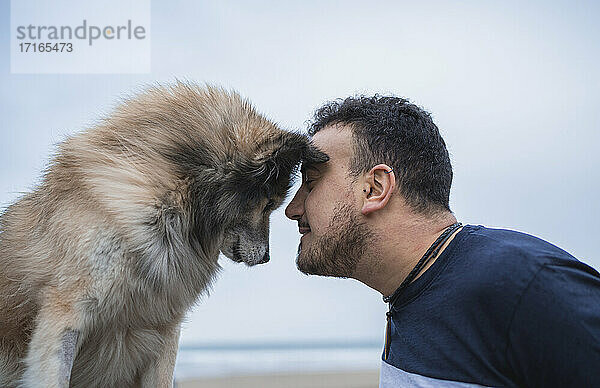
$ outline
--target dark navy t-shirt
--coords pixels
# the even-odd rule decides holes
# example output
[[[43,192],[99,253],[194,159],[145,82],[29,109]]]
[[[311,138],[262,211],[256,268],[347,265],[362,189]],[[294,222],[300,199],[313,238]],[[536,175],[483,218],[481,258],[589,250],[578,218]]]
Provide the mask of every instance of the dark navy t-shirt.
[[[600,273],[561,249],[541,239],[519,232],[467,225],[461,230],[427,271],[408,286],[396,302],[392,311],[392,330],[390,355],[382,364],[380,387],[414,386],[430,387],[507,386],[549,387],[600,387]]]

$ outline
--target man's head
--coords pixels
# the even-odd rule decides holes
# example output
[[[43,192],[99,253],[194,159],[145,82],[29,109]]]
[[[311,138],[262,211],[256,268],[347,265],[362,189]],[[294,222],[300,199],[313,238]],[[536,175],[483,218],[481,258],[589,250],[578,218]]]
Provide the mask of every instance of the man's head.
[[[330,157],[326,163],[314,164],[304,163],[302,167],[303,184],[285,211],[288,217],[298,221],[302,236],[297,259],[298,268],[304,273],[351,278],[366,256],[374,257],[378,241],[385,236],[385,230],[397,209],[403,208],[420,217],[433,217],[441,213],[449,213],[449,196],[452,174],[448,152],[436,126],[427,112],[401,98],[376,96],[372,97],[360,96],[331,102],[318,109],[309,131],[314,145]]]

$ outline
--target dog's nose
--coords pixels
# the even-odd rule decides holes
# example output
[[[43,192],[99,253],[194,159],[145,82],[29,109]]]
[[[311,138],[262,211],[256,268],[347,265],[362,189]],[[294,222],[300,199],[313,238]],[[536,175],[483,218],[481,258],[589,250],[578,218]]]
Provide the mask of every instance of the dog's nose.
[[[261,260],[260,262],[259,260],[259,264],[263,264],[268,262],[270,260],[270,256],[268,251],[267,251]]]

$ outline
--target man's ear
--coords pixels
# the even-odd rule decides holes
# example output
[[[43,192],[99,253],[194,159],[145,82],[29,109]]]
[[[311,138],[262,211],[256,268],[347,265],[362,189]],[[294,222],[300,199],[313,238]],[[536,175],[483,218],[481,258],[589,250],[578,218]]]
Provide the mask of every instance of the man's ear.
[[[362,215],[367,215],[384,208],[388,202],[396,188],[396,184],[394,172],[392,168],[385,164],[379,164],[374,167],[365,175],[365,179],[363,183],[363,190],[362,194],[363,204],[361,211]]]

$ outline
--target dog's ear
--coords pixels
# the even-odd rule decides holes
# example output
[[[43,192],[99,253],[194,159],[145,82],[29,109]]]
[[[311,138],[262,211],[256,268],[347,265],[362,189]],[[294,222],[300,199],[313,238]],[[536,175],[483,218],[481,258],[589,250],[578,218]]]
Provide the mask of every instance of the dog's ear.
[[[269,196],[274,192],[286,190],[290,183],[290,179],[303,158],[307,153],[309,142],[308,138],[302,134],[291,132],[283,132],[269,141],[268,152],[256,157],[251,163],[252,167],[248,172],[252,181],[255,185],[252,189]]]
[[[271,173],[269,175],[277,174],[282,172],[289,175],[300,162],[309,143],[308,138],[302,134],[291,132],[284,132],[274,141],[272,153],[269,155],[262,161]]]
[[[291,132],[285,132],[274,144],[273,152],[265,158],[258,161],[260,166],[257,171],[258,175],[263,177],[265,183],[275,183],[271,179],[279,180],[281,173],[288,178],[296,169],[300,163],[309,163],[307,164],[322,163],[328,161],[329,157],[313,145],[307,136],[299,133]]]
[[[325,153],[312,144],[312,142],[308,142],[307,146],[302,155],[301,162],[308,164],[324,163],[329,160],[329,156]]]
[[[244,192],[247,198],[278,192],[285,192],[291,184],[290,178],[301,163],[322,163],[328,161],[329,157],[313,145],[307,136],[293,132],[285,132],[269,141],[269,151],[253,159],[238,160],[235,164],[235,168],[228,175],[226,179],[233,189]]]

